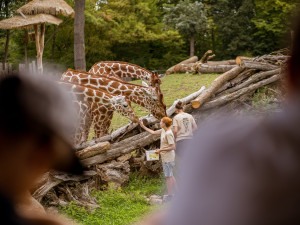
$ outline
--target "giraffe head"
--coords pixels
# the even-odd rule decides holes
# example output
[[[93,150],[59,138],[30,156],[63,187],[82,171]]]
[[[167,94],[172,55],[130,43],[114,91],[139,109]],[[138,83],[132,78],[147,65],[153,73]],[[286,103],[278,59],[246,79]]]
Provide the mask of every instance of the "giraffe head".
[[[160,86],[162,82],[161,83],[161,79],[160,79],[157,71],[152,71],[150,77],[150,85],[154,87],[159,88],[160,91]]]
[[[132,122],[136,123],[140,120],[139,119],[136,115],[132,107],[131,106],[131,102],[124,96],[119,95],[117,96],[113,96],[112,101],[111,99],[112,105],[112,106],[117,112],[126,117],[130,119]]]

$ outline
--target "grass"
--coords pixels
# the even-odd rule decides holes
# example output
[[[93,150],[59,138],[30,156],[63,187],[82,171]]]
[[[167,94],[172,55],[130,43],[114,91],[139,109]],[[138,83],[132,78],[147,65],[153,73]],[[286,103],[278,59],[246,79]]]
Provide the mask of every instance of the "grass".
[[[216,79],[220,74],[203,74],[199,75],[187,74],[173,74],[163,78],[162,81],[161,89],[164,95],[164,99],[167,106],[167,108],[171,106],[176,99],[180,99],[187,96],[192,93],[197,91],[203,86],[208,87],[214,79]],[[129,123],[128,119],[122,116],[117,113],[115,113],[111,124],[110,131],[112,131]],[[148,114],[148,110],[136,104],[132,104],[135,110],[136,114],[140,117],[144,116]],[[90,139],[95,135],[92,129],[90,133]],[[139,80],[131,82],[137,84],[143,83]]]
[[[140,220],[142,216],[151,211],[157,209],[157,206],[150,206],[145,198],[153,194],[162,194],[162,192],[165,188],[163,178],[152,178],[140,177],[135,174],[131,174],[129,184],[123,189],[114,190],[110,185],[106,191],[99,191],[94,194],[100,207],[97,209],[91,212],[84,208],[72,203],[65,207],[61,208],[63,213],[77,222],[86,225],[122,225],[131,224]]]

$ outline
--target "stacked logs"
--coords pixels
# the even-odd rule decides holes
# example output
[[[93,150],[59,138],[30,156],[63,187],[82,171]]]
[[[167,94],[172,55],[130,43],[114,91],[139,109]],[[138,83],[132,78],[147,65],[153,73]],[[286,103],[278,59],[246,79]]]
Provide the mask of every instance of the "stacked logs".
[[[224,73],[230,70],[239,66],[246,68],[251,69],[251,68],[266,71],[274,69],[281,65],[285,63],[288,58],[286,55],[266,55],[261,57],[253,58],[238,56],[235,60],[213,61],[208,61],[216,56],[215,55],[211,55],[213,51],[208,50],[199,61],[197,55],[181,62],[174,66],[170,68],[166,71],[166,75],[174,73],[195,73],[193,74],[200,73]]]
[[[198,56],[194,56],[177,64],[166,71],[166,75],[168,75],[174,73],[222,73],[226,72],[235,67],[237,67],[235,60],[213,61],[208,61],[215,57],[211,50],[208,50],[198,62]]]

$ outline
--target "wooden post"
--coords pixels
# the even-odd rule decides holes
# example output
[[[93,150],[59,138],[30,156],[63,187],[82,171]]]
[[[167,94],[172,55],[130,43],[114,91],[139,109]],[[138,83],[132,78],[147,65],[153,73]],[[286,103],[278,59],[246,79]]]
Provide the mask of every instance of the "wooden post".
[[[34,25],[35,33],[36,48],[37,52],[37,65],[38,73],[43,74],[43,69],[42,60],[44,48],[44,44],[45,30],[45,24],[41,24],[40,27],[40,33],[38,30],[38,25]]]

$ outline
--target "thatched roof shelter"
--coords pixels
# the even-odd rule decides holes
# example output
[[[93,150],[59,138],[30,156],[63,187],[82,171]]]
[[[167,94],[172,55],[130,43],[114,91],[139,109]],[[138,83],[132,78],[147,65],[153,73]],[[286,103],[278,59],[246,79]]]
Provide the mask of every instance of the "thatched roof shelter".
[[[20,8],[15,12],[20,13],[22,13],[26,15],[43,14],[50,14],[54,16],[59,15],[74,17],[74,11],[72,7],[68,5],[65,1],[61,0],[33,0],[28,3]]]
[[[39,14],[37,15],[30,15],[26,16],[26,18],[23,17],[18,15],[11,18],[10,18],[0,21],[0,29],[19,29],[28,28],[32,26],[40,24],[49,23],[53,24],[58,25],[62,22],[62,20],[54,16],[46,14]]]

